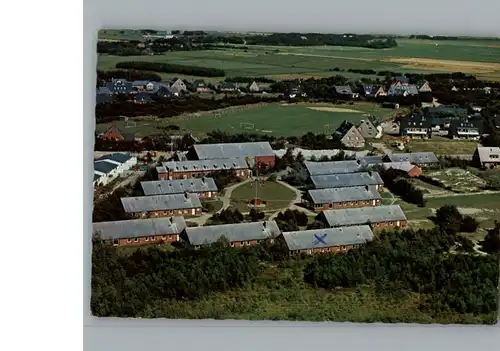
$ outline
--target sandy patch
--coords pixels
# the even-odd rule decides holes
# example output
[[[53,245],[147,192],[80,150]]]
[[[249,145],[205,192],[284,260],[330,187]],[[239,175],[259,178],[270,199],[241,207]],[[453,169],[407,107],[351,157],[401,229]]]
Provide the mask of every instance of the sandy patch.
[[[386,58],[379,61],[387,62],[405,64],[406,68],[429,70],[437,70],[470,73],[487,73],[500,70],[500,63],[474,62],[470,61],[441,60],[424,58]]]
[[[309,109],[318,111],[329,112],[334,112],[353,113],[361,113],[361,111],[346,108],[330,107],[306,107]]]

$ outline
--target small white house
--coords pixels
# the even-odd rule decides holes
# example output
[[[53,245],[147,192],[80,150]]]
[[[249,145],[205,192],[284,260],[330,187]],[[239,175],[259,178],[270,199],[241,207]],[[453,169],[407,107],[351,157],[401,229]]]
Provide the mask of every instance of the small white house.
[[[132,156],[127,155],[122,153],[114,153],[106,155],[99,158],[94,161],[94,186],[98,184],[105,185],[126,171],[134,167],[137,163],[137,158]]]

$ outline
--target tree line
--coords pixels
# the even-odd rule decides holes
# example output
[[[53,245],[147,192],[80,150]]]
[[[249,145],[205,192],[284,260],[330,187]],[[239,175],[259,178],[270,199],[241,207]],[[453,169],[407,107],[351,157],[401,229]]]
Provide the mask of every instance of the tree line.
[[[170,73],[206,77],[225,77],[225,72],[221,69],[202,67],[184,65],[172,64],[157,62],[135,61],[123,61],[118,63],[114,66],[118,69],[129,69],[149,71],[164,73]]]
[[[280,98],[272,96],[268,97],[248,95],[242,96],[228,96],[221,99],[205,99],[194,95],[173,99],[165,98],[158,96],[152,96],[156,103],[148,104],[137,104],[131,101],[132,97],[123,96],[121,100],[116,100],[110,103],[101,104],[97,104],[95,109],[96,123],[106,123],[117,120],[122,116],[132,117],[145,116],[157,116],[160,118],[165,118],[177,116],[188,113],[193,113],[203,111],[211,111],[230,107],[273,102],[279,102]]]

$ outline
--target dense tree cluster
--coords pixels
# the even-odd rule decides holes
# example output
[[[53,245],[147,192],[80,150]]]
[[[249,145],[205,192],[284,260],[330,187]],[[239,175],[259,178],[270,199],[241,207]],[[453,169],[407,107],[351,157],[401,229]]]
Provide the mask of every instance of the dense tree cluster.
[[[222,241],[216,245],[207,246],[195,251],[187,249],[167,252],[157,247],[137,250],[130,256],[119,255],[116,249],[102,244],[98,237],[93,240],[93,253],[91,310],[94,315],[101,316],[135,317],[148,313],[148,317],[159,317],[164,313],[155,307],[155,302],[161,299],[184,300],[199,298],[207,293],[247,287],[262,273],[263,268],[259,261],[257,250],[250,248],[228,249],[227,242]]]
[[[494,131],[496,132],[494,132],[490,134],[482,140],[481,144],[484,146],[489,147],[500,147],[500,132]]]
[[[125,79],[129,81],[133,81],[140,80],[160,82],[162,77],[154,73],[145,71],[133,70],[111,70],[109,71],[97,71],[97,82],[105,82],[110,81],[113,79]]]
[[[202,67],[173,64],[157,62],[135,61],[123,61],[117,63],[116,66],[117,69],[129,69],[149,71],[157,72],[162,73],[170,73],[206,77],[225,77],[225,72],[221,69]]]
[[[492,253],[500,253],[500,221],[495,221],[495,224],[493,228],[489,229],[484,239],[481,243],[482,250],[485,252]]]
[[[228,209],[223,209],[220,213],[216,213],[211,217],[210,218],[208,223],[206,223],[212,225],[221,224],[230,224],[239,223],[243,222],[245,218],[244,217],[242,213],[237,209],[227,208]]]
[[[275,33],[265,36],[248,36],[244,38],[246,45],[259,45],[282,46],[322,46],[326,45],[339,46],[343,46],[362,47],[378,49],[396,47],[397,43],[394,39],[378,37],[370,35],[342,34],[331,34],[309,33]]]
[[[283,232],[297,231],[302,227],[307,226],[308,222],[308,217],[303,211],[293,210],[287,209],[286,211],[278,213],[278,214],[275,220],[279,227]]]
[[[223,170],[219,172],[218,172],[212,176],[216,185],[218,189],[222,189],[226,188],[229,184],[239,182],[240,180],[236,175],[234,171],[230,170]]]
[[[132,101],[132,97],[125,97],[120,101],[116,101],[112,103],[102,104],[95,105],[96,123],[104,123],[118,120],[120,116],[136,117],[141,116],[157,116],[160,118],[172,117],[187,113],[193,113],[203,111],[211,111],[236,106],[240,106],[253,104],[279,101],[279,98],[273,97],[261,97],[249,95],[243,96],[230,96],[220,99],[205,99],[195,96],[189,96],[177,99],[155,98],[157,103],[149,104],[137,104]]]
[[[251,222],[256,222],[261,221],[265,219],[265,213],[254,208],[251,208],[248,215],[248,220]]]
[[[98,41],[97,46],[97,54],[103,54],[119,56],[137,56],[142,54],[143,50],[137,46],[140,43],[137,41],[121,41],[117,42],[113,41],[114,42],[106,41]]]
[[[475,232],[479,225],[477,221],[472,217],[470,216],[463,216],[459,211],[456,206],[448,205],[444,205],[436,211],[435,223],[444,231],[450,234],[455,234],[461,232]]]
[[[374,284],[383,292],[394,294],[412,291],[423,294],[427,297],[422,303],[420,308],[424,310],[479,314],[496,312],[497,306],[497,287],[499,270],[498,257],[465,254],[444,254],[461,241],[456,234],[447,233],[437,228],[430,230],[404,230],[395,235],[393,233],[380,235],[360,249],[339,255],[327,255],[315,257],[305,268],[304,280],[313,286],[328,289],[339,287],[350,288],[365,284]]]
[[[421,207],[425,207],[425,201],[423,197],[423,192],[415,187],[407,178],[407,173],[400,170],[393,169],[391,168],[386,170],[382,169],[379,169],[379,173],[384,181],[384,185],[393,193],[401,197],[406,202],[415,204]]]

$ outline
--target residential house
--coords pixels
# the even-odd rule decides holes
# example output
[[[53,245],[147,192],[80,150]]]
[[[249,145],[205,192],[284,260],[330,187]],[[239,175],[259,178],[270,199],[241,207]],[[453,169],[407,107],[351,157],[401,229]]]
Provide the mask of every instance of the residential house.
[[[479,167],[491,169],[500,167],[500,147],[488,147],[478,146],[473,156],[473,160]]]
[[[120,174],[132,168],[137,165],[137,159],[135,156],[131,156],[123,153],[112,153],[105,155],[98,158],[93,162],[97,163],[100,162],[104,162],[111,163],[117,165],[116,173]]]
[[[355,125],[349,122],[345,121],[337,128],[334,134],[341,142],[345,146],[351,148],[363,148],[365,145],[365,139]]]
[[[475,140],[479,140],[480,136],[480,132],[478,127],[470,121],[466,120],[460,120],[456,119],[451,121],[450,126],[448,130],[448,136],[453,139],[462,139]]]
[[[233,171],[238,178],[242,179],[246,179],[251,176],[252,173],[244,159],[238,158],[231,158],[229,159],[205,160],[173,161],[165,162],[161,166],[156,168],[159,180],[168,180],[193,178],[213,175],[225,171]]]
[[[99,185],[107,185],[109,182],[117,177],[119,173],[118,170],[118,165],[113,163],[105,162],[94,162],[94,180],[93,182],[94,186]]]
[[[159,97],[168,98],[170,98],[173,94],[169,86],[165,84],[158,84],[157,86],[156,84],[156,89],[152,92],[153,94]]]
[[[400,122],[400,136],[407,136],[411,138],[421,138],[423,139],[432,137],[432,120],[421,114],[410,114],[402,118]]]
[[[196,92],[201,93],[206,93],[211,91],[210,88],[208,88],[207,84],[202,80],[196,80],[192,83]]]
[[[426,80],[425,80],[418,82],[417,85],[416,84],[419,93],[431,93],[432,91],[432,90],[429,84]]]
[[[268,167],[274,167],[276,159],[276,155],[269,142],[247,142],[243,143],[231,143],[209,144],[195,144],[189,154],[189,155],[199,160],[240,158],[245,160],[252,168],[256,165],[264,165]]]
[[[109,103],[113,102],[114,101],[114,97],[113,92],[108,89],[107,87],[99,87],[97,88],[96,97],[96,104]]]
[[[375,166],[383,163],[383,155],[373,155],[371,156],[366,156],[358,157],[357,159],[359,163],[360,161],[360,165],[365,166]]]
[[[458,90],[459,89],[455,86],[454,85],[451,89],[452,92],[457,92]]]
[[[174,78],[170,83],[170,84],[169,88],[171,93],[175,95],[178,95],[183,92],[187,91],[187,88],[185,84],[182,80],[178,78]]]
[[[417,96],[419,93],[417,86],[412,84],[404,85],[399,85],[395,84],[395,85],[390,86],[389,90],[388,88],[387,96],[394,97],[402,97],[413,96]]]
[[[157,244],[174,242],[179,241],[179,235],[183,232],[186,227],[186,223],[184,217],[180,216],[173,216],[175,217],[137,219],[118,221],[93,223],[93,233],[98,234],[102,240],[115,246],[121,247],[128,246],[135,246],[149,244]]]
[[[146,92],[139,92],[134,95],[134,103],[140,104],[144,104],[153,102],[153,101],[150,95]]]
[[[238,90],[235,84],[231,82],[227,82],[223,81],[224,82],[220,82],[217,88],[222,92],[233,92]]]
[[[380,85],[366,84],[362,86],[362,94],[367,98],[376,98],[380,96],[386,96],[387,94],[383,86]]]
[[[387,228],[399,228],[407,226],[407,218],[399,205],[390,205],[386,206],[367,207],[331,210],[323,211],[316,216],[316,221],[321,223],[330,228],[346,227],[364,225],[369,225],[372,230]]]
[[[380,190],[384,184],[384,183],[378,172],[367,171],[369,172],[346,173],[336,174],[318,175],[310,177],[312,183],[315,189],[333,188],[354,187],[364,186],[366,185],[375,187],[376,190]]]
[[[399,86],[409,85],[409,78],[403,75],[404,76],[399,76],[393,77],[391,86],[392,85]]]
[[[212,198],[217,197],[217,187],[213,178],[202,177],[200,178],[180,179],[172,180],[146,181],[140,182],[144,195],[148,196],[153,195],[161,195],[190,193],[196,195],[200,198]]]
[[[309,230],[289,232],[283,232],[279,238],[284,241],[291,255],[296,254],[307,254],[330,253],[345,252],[359,247],[373,240],[373,232],[367,224],[362,226],[357,226],[333,228]]]
[[[353,173],[358,172],[364,168],[361,164],[361,161],[357,160],[347,160],[345,161],[335,161],[319,162],[305,161],[303,164],[309,176],[313,176],[327,174]]]
[[[491,94],[492,88],[490,87],[484,87],[483,90],[486,95],[487,95]]]
[[[269,83],[265,83],[253,81],[253,82],[247,85],[248,92],[255,93],[267,91],[270,89],[271,84]]]
[[[115,94],[129,94],[133,92],[132,82],[130,82],[125,79],[112,79],[112,81],[106,83],[106,87],[112,92]]]
[[[329,209],[340,208],[350,208],[370,206],[376,206],[380,205],[381,199],[380,193],[372,186],[359,186],[357,187],[331,188],[319,189],[314,189],[308,190],[306,198],[312,208],[317,212]]]
[[[202,211],[202,206],[200,200],[197,195],[188,193],[178,194],[158,195],[150,196],[130,197],[120,198],[125,212],[137,218],[143,218],[166,217],[176,215],[201,215]]]
[[[439,160],[436,155],[432,152],[417,152],[413,153],[395,153],[389,154],[384,156],[384,162],[409,162],[420,167],[429,166],[439,164]]]
[[[386,170],[389,169],[394,169],[399,170],[404,172],[410,177],[418,177],[422,175],[422,169],[419,167],[414,165],[409,162],[385,162],[380,165]]]
[[[196,249],[204,245],[208,245],[213,244],[220,240],[227,240],[231,247],[251,246],[268,239],[272,240],[282,233],[274,220],[257,222],[228,224],[193,227],[186,227],[180,237]]]
[[[300,84],[293,83],[289,83],[286,88],[285,95],[288,95],[289,98],[294,98],[298,96],[301,97],[306,97],[307,95],[303,90]]]
[[[132,88],[137,91],[145,91],[148,84],[153,84],[153,83],[147,80],[138,80],[132,82]]]
[[[125,132],[119,128],[115,125],[111,125],[103,134],[98,137],[103,140],[120,141],[131,141],[135,140],[135,134],[133,133]]]
[[[353,98],[354,96],[354,94],[350,86],[346,85],[344,86],[334,86],[335,92],[335,93],[338,97],[349,98]]]
[[[357,127],[358,130],[364,139],[378,139],[382,137],[383,133],[383,129],[380,123],[377,118],[373,116],[369,116],[368,118],[361,120]]]

